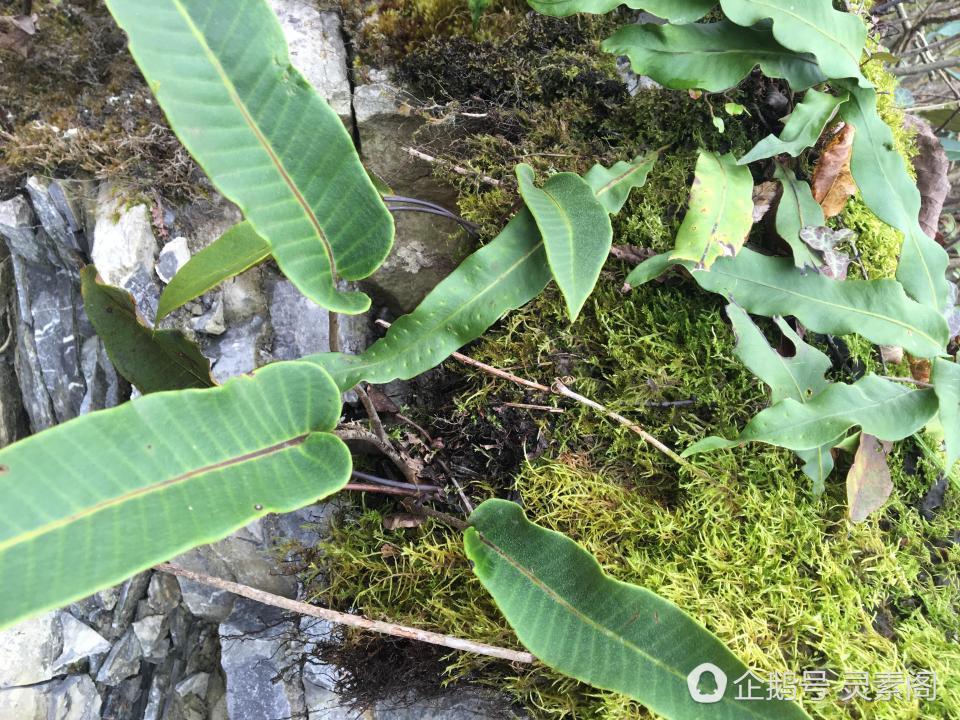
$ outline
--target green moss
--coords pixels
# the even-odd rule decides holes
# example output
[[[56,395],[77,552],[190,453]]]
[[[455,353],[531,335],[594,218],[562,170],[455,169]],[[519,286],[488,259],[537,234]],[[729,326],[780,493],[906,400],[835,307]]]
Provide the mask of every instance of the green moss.
[[[764,671],[817,669],[879,672],[936,671],[944,686],[940,700],[918,709],[908,701],[855,706],[869,718],[944,718],[960,712],[954,669],[960,661],[957,570],[960,549],[953,541],[960,518],[960,507],[951,499],[932,521],[923,520],[915,506],[937,475],[937,464],[910,442],[901,444],[893,455],[895,494],[885,509],[860,526],[848,524],[842,473],[835,475],[824,496],[815,500],[791,453],[760,444],[701,457],[709,481],[681,471],[629,432],[578,406],[566,407],[564,414],[534,414],[550,450],[506,481],[518,494],[529,516],[582,542],[614,577],[651,588],[684,608],[727,642],[748,665]],[[502,329],[471,350],[471,354],[540,381],[567,374],[579,391],[630,416],[664,442],[679,448],[707,433],[731,434],[767,402],[764,390],[733,356],[733,340],[716,298],[691,291],[687,284],[645,286],[622,298],[608,281],[592,298],[590,312],[571,327],[559,318],[559,299],[551,292],[508,320]],[[380,523],[388,507],[364,512],[344,523],[323,550],[332,583],[321,599],[370,614],[500,645],[516,646],[516,640],[470,571],[457,534],[430,522],[414,530],[386,532]],[[522,670],[472,656],[451,655],[448,677],[490,684],[513,695],[541,717],[648,718],[637,705],[617,695],[597,691],[541,668]],[[521,389],[478,374],[458,405],[457,414],[495,418],[502,402],[530,400]],[[852,707],[825,703],[809,707],[815,718],[854,717]],[[467,488],[473,497],[489,496],[497,488],[478,483]],[[648,404],[692,399],[694,404],[664,408]]]
[[[616,578],[644,585],[671,599],[718,634],[749,665],[763,671],[892,672],[934,670],[944,686],[936,702],[821,703],[808,706],[814,718],[960,718],[960,687],[953,670],[960,665],[959,505],[953,493],[929,521],[916,509],[939,472],[935,436],[921,436],[899,444],[890,457],[895,493],[883,510],[856,527],[847,521],[844,477],[851,458],[842,455],[822,497],[816,498],[791,452],[758,444],[698,457],[711,481],[683,471],[632,433],[588,409],[547,398],[449,362],[442,374],[459,378],[459,391],[449,404],[410,409],[433,434],[460,427],[478,454],[528,453],[517,473],[491,459],[485,472],[458,477],[474,502],[496,495],[522,501],[530,518],[577,538]],[[646,185],[615,219],[616,242],[662,251],[671,247],[685,208],[698,148],[741,153],[768,132],[753,101],[759,89],[747,83],[728,97],[693,99],[683,93],[649,89],[632,98],[608,85],[616,69],[596,48],[604,26],[585,20],[518,22],[509,39],[432,37],[408,45],[407,77],[427,77],[420,89],[458,113],[479,96],[488,115],[467,124],[451,153],[460,164],[502,181],[496,188],[465,175],[445,175],[461,192],[460,209],[490,239],[517,204],[511,168],[522,159],[543,172],[584,171],[595,162],[612,162],[651,148],[666,147]],[[763,387],[735,357],[721,298],[703,292],[678,273],[623,295],[619,290],[629,268],[611,259],[579,320],[570,324],[555,287],[507,318],[468,350],[471,356],[542,382],[565,376],[576,390],[630,417],[663,442],[678,449],[709,434],[733,435],[769,401]],[[471,571],[458,534],[430,520],[414,530],[385,531],[381,519],[398,508],[392,502],[364,498],[312,557],[312,568],[330,581],[311,585],[320,601],[376,617],[515,648],[517,640]],[[538,666],[527,669],[465,654],[449,655],[446,679],[487,684],[516,698],[536,717],[622,720],[651,716],[625,697],[597,690]],[[857,246],[870,277],[890,277],[900,240],[856,198],[838,220],[859,233]],[[875,347],[859,337],[836,339],[830,349],[838,358],[835,379],[848,381],[865,371],[882,371]],[[744,102],[752,115],[729,119],[722,135],[711,125],[709,103],[720,109],[725,99]],[[505,409],[508,402],[560,404],[563,413]],[[898,146],[908,157],[911,138],[895,127]],[[897,122],[889,96],[881,95],[884,118]],[[892,82],[868,68],[883,90]],[[826,338],[808,339],[827,349]]]

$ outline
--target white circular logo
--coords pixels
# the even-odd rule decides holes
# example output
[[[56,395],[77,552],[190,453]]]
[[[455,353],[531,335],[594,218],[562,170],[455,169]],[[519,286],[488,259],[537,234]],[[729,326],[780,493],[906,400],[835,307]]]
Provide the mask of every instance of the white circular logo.
[[[727,684],[727,677],[724,671],[714,664],[707,662],[697,666],[687,676],[688,689],[692,699],[696,702],[702,704],[711,704],[719,702],[723,698]],[[706,673],[712,674],[716,688],[713,692],[705,693],[700,690],[700,683],[702,678]]]

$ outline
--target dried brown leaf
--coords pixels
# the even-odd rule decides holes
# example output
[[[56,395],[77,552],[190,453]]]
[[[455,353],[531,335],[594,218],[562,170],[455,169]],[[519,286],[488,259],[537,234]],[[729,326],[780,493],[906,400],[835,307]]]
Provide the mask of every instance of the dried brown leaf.
[[[754,186],[752,197],[754,205],[753,214],[753,222],[756,223],[760,222],[770,210],[779,195],[780,189],[780,183],[777,181],[767,181]]]
[[[390,531],[402,528],[415,528],[420,526],[424,521],[425,517],[410,514],[400,513],[385,516],[383,519],[383,526],[385,530]]]
[[[855,128],[851,125],[847,124],[831,139],[824,149],[814,169],[812,187],[814,198],[821,206],[827,218],[835,216],[841,212],[849,197],[858,190],[851,172],[850,164]]]
[[[893,445],[889,442],[881,442],[874,436],[862,432],[859,446],[846,479],[849,517],[853,523],[863,522],[870,514],[882,507],[891,494],[893,486],[887,461],[887,456]]]
[[[7,50],[17,54],[24,58],[29,57],[37,27],[36,26],[37,16],[19,15],[21,16],[0,16],[0,50]]]
[[[936,238],[939,221],[945,201],[950,192],[951,185],[948,176],[950,165],[942,144],[927,121],[908,114],[905,118],[905,128],[917,130],[916,140],[918,151],[912,162],[917,175],[917,183],[921,196],[921,208],[919,218],[920,225],[928,236]]]
[[[922,383],[930,383],[932,367],[930,360],[926,358],[917,358],[912,356],[908,356],[908,362],[913,379]]]

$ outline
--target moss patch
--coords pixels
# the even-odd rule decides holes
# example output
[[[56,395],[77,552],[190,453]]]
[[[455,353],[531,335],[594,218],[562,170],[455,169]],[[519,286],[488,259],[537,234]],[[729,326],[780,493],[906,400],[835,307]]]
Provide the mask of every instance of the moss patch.
[[[937,513],[921,512],[920,503],[939,473],[933,440],[922,437],[900,443],[891,458],[896,491],[886,507],[861,526],[847,523],[844,478],[850,458],[841,458],[823,496],[816,499],[791,452],[760,445],[699,456],[710,482],[686,473],[632,434],[589,409],[563,403],[448,362],[429,382],[443,384],[445,399],[405,410],[445,444],[439,454],[475,503],[494,495],[522,502],[530,518],[579,540],[615,578],[644,585],[671,599],[715,631],[749,666],[765,671],[827,670],[839,683],[844,672],[936,672],[943,686],[937,702],[815,702],[807,707],[816,718],[938,718],[960,716],[957,679],[960,594],[957,572],[960,508],[951,492]],[[765,99],[781,88],[754,76],[724,97],[693,99],[684,93],[648,89],[632,97],[615,85],[617,66],[597,49],[607,27],[596,19],[536,20],[517,22],[509,35],[455,37],[448,31],[410,40],[398,71],[436,104],[434,118],[450,118],[463,131],[450,153],[460,164],[503,181],[495,189],[460,174],[446,177],[460,189],[460,210],[491,238],[517,203],[511,168],[522,159],[544,173],[565,170],[583,172],[596,161],[611,162],[657,146],[667,148],[643,190],[636,191],[615,221],[616,242],[662,251],[670,247],[683,216],[697,148],[741,153],[773,129]],[[567,376],[576,390],[628,416],[668,445],[679,449],[708,434],[732,435],[769,402],[764,389],[733,355],[733,337],[722,312],[723,302],[675,273],[623,296],[619,289],[629,268],[612,259],[577,323],[568,323],[555,287],[507,318],[468,350],[471,356],[542,382]],[[415,529],[386,531],[382,519],[399,508],[391,501],[361,496],[359,508],[346,514],[329,542],[309,555],[310,570],[330,580],[310,584],[319,601],[370,615],[504,646],[517,646],[515,637],[471,571],[458,534],[430,520]],[[446,658],[445,680],[486,684],[506,692],[540,718],[642,719],[651,715],[625,697],[593,689],[542,667],[513,667],[488,659],[453,653]],[[858,247],[871,278],[892,275],[900,240],[856,199],[839,220],[860,233]],[[811,338],[835,358],[835,379],[850,380],[880,367],[875,347],[859,338]],[[751,114],[726,120],[727,131],[720,135],[709,120],[726,99],[743,103]],[[563,413],[518,409],[508,403],[557,404]],[[898,147],[907,154],[910,138],[898,133]],[[894,122],[896,110],[884,100],[885,118]],[[546,33],[558,39],[543,48]]]

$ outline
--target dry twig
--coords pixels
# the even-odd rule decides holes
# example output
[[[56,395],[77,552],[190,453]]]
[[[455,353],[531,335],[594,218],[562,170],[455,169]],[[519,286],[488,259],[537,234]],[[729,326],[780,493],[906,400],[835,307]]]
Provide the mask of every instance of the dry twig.
[[[302,615],[318,618],[342,625],[450,648],[525,664],[533,663],[536,659],[529,653],[507,649],[397,624],[373,620],[360,616],[347,614],[297,601],[234,582],[196,572],[167,563],[156,565],[156,570],[177,576],[264,604]]]

